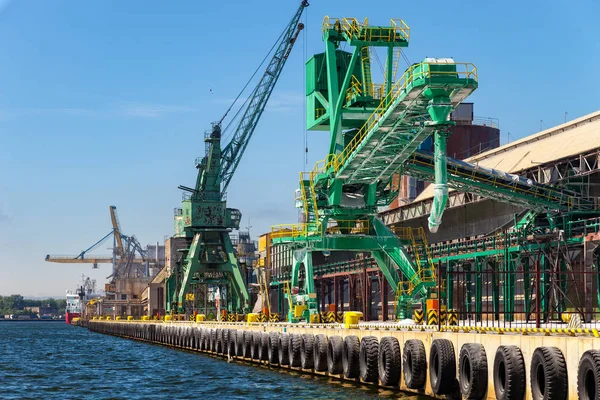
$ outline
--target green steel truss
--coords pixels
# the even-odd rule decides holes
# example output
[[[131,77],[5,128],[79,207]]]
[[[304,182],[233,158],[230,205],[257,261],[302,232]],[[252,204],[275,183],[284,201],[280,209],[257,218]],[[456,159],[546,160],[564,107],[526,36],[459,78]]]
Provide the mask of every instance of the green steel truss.
[[[179,256],[175,269],[166,281],[167,299],[166,310],[172,313],[186,313],[186,300],[190,298],[192,285],[197,284],[223,285],[228,287],[226,306],[229,312],[244,312],[248,309],[249,295],[229,234],[234,229],[238,229],[241,218],[240,210],[226,207],[226,190],[270,97],[299,33],[303,28],[300,18],[308,2],[303,0],[279,39],[272,57],[263,75],[244,106],[243,112],[230,141],[222,149],[221,144],[221,123],[227,114],[219,121],[205,137],[206,155],[196,160],[198,172],[195,188],[179,187],[185,191],[181,209],[176,209],[175,220],[175,237],[187,238],[188,246]]]
[[[387,205],[398,195],[398,184],[393,181],[394,174],[405,173],[434,183],[434,197],[428,226],[433,233],[438,230],[447,201],[449,187],[524,206],[537,213],[593,209],[593,203],[579,197],[576,193],[534,183],[514,175],[480,167],[448,158],[446,151],[450,112],[478,86],[476,68],[471,64],[456,63],[450,59],[428,59],[409,67],[397,82],[391,81],[401,48],[408,45],[410,29],[400,20],[391,20],[390,26],[370,26],[367,19],[362,23],[354,19],[331,19],[326,17],[323,24],[323,37],[326,47],[324,54],[317,54],[307,62],[307,124],[311,130],[330,130],[330,146],[328,156],[308,174],[302,174],[300,182],[301,196],[297,204],[304,210],[304,223],[273,226],[272,243],[286,243],[294,249],[291,282],[298,294],[292,295],[293,305],[305,308],[301,318],[310,321],[312,315],[318,312],[311,252],[319,251],[346,251],[369,252],[391,286],[396,289],[399,317],[412,301],[421,301],[436,284],[431,255],[422,252],[420,261],[418,245],[413,241],[402,240],[377,218],[377,207]],[[370,63],[371,49],[381,47],[387,50],[384,83],[380,85],[373,84]],[[418,151],[420,144],[430,136],[434,136],[434,153]],[[338,49],[343,41],[354,48],[349,52]],[[297,320],[297,314],[290,310],[289,321]]]

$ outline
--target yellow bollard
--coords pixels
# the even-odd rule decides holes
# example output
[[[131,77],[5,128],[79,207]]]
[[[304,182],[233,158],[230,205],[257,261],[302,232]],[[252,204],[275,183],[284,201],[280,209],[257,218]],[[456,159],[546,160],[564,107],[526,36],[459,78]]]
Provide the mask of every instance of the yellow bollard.
[[[134,320],[133,316],[128,316],[127,319],[129,321],[133,321]]]
[[[197,314],[196,317],[196,323],[204,322],[205,318],[205,315],[203,314]]]
[[[345,328],[348,329],[353,325],[358,325],[359,321],[360,318],[363,317],[363,313],[361,312],[352,311],[348,311],[344,313],[344,318]]]
[[[106,320],[111,320],[111,318],[112,317],[108,316],[107,315]]]
[[[170,315],[165,315],[164,320],[166,321],[170,321],[172,320],[172,316]]]
[[[144,321],[148,321],[150,320],[149,316],[145,315],[143,316],[142,316],[141,320]]]
[[[259,314],[257,313],[249,313],[248,315],[247,322],[249,326],[252,323],[257,323],[259,320]]]
[[[118,321],[122,319],[120,318],[122,317],[118,316],[114,319]]]

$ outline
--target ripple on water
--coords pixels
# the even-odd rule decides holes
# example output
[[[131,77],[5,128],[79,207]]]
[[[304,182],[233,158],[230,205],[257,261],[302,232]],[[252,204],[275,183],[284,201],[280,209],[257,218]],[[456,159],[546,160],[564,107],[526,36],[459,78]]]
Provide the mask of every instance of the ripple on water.
[[[397,398],[404,396],[396,392],[358,386],[324,378],[295,373],[291,374],[277,369],[257,368],[250,365],[233,363],[189,351],[182,351],[90,332],[85,329],[71,327],[59,322],[2,322],[0,326],[0,376],[2,380],[2,399],[150,399],[179,399],[183,398],[222,399],[327,399],[349,399],[356,400],[383,397]]]

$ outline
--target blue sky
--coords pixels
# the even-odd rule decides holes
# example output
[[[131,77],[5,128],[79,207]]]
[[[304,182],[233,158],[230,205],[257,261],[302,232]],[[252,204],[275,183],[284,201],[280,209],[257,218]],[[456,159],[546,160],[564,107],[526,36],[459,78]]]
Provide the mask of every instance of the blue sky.
[[[19,293],[32,296],[62,295],[65,289],[74,288],[83,272],[103,283],[111,268],[108,264],[93,272],[89,266],[44,263],[45,254],[76,254],[110,231],[108,207],[116,204],[125,234],[135,234],[143,244],[157,242],[172,233],[172,209],[180,204],[179,184],[193,185],[195,177],[194,158],[204,153],[203,134],[212,121],[219,119],[289,20],[299,1],[158,1],[0,0],[0,295]],[[429,2],[313,0],[304,19],[307,27],[292,54],[228,191],[228,204],[242,210],[244,227],[250,221],[252,235],[266,232],[272,224],[296,221],[292,194],[297,185],[298,172],[304,168],[303,65],[306,57],[324,50],[320,35],[322,16],[369,18],[372,24],[386,24],[391,17],[403,18],[411,27],[411,43],[405,54],[412,63],[428,57],[448,57],[477,64],[481,86],[470,100],[475,102],[475,115],[499,118],[503,142],[537,132],[542,119],[545,129],[562,122],[566,111],[571,119],[599,109],[600,91],[597,70],[600,56],[596,20],[600,6],[591,0],[557,1]],[[323,132],[308,132],[309,166],[325,156],[329,136]]]

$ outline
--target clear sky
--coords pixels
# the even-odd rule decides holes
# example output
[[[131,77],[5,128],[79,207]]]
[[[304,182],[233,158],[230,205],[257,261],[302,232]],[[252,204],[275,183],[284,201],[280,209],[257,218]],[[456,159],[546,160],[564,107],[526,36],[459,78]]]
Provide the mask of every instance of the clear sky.
[[[193,160],[204,153],[203,132],[210,128],[210,122],[219,119],[294,13],[300,0],[161,1],[0,0],[0,295],[19,293],[30,296],[62,296],[65,290],[74,288],[83,272],[103,283],[111,271],[108,264],[93,272],[91,266],[45,263],[45,254],[77,254],[110,231],[109,205],[117,205],[124,233],[135,234],[143,245],[160,241],[172,233],[172,209],[180,205],[179,184],[193,186],[196,173]],[[503,142],[537,132],[541,121],[545,129],[563,121],[590,113],[600,108],[598,27],[599,3],[592,0],[550,1],[397,1],[313,0],[304,19],[307,28],[297,44],[228,191],[228,205],[243,210],[243,226],[250,225],[253,236],[267,231],[272,224],[297,221],[292,199],[299,172],[304,169],[303,65],[308,55],[323,51],[321,24],[323,16],[368,18],[372,24],[388,24],[389,18],[402,17],[411,27],[411,43],[405,54],[412,63],[427,57],[450,57],[478,65],[480,87],[470,100],[475,102],[475,115],[499,118]],[[309,166],[325,156],[329,137],[326,132],[308,132]],[[99,253],[110,253],[105,246]]]

